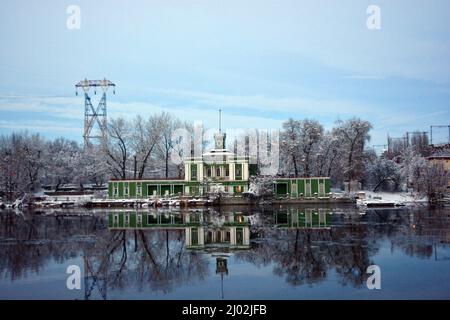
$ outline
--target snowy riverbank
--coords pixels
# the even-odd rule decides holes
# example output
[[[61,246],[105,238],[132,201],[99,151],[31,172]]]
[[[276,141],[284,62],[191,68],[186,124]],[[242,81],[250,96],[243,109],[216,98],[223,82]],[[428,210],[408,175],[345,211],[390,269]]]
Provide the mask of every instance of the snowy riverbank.
[[[426,196],[421,196],[416,193],[406,192],[382,192],[363,191],[356,193],[357,198],[357,204],[364,206],[403,206],[420,205],[427,204],[428,200]]]

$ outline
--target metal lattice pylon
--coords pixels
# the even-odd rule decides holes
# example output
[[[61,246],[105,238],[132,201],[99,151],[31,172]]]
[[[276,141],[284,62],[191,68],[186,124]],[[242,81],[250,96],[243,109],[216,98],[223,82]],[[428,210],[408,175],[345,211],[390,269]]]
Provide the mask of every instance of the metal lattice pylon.
[[[85,99],[85,114],[83,138],[85,147],[90,146],[93,139],[103,139],[107,138],[107,112],[106,93],[109,87],[114,87],[113,93],[115,94],[115,84],[106,79],[100,80],[89,80],[85,79],[77,83],[75,86],[77,90],[76,94],[78,95],[78,89],[80,88],[84,91]],[[97,87],[101,88],[102,92],[102,96],[96,109],[92,103],[89,94],[90,89],[94,87],[94,94],[96,94]],[[94,127],[98,127],[99,132],[97,134],[93,131]]]

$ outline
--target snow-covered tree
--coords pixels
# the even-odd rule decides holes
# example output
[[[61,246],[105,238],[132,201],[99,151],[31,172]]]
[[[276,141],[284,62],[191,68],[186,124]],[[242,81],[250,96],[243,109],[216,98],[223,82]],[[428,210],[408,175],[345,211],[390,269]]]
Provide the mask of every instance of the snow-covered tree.
[[[45,142],[43,138],[38,134],[34,134],[30,136],[25,135],[23,141],[22,149],[24,158],[23,156],[24,167],[28,181],[25,190],[33,192],[40,188],[39,187],[41,180],[42,176],[42,172],[45,164]]]
[[[273,177],[269,176],[255,176],[250,179],[250,183],[249,188],[246,194],[251,195],[252,197],[265,199],[273,197],[274,193],[274,181]]]
[[[51,184],[57,191],[60,186],[69,183],[71,183],[79,173],[80,167],[80,155],[82,151],[76,142],[61,137],[47,143],[46,148],[46,155],[45,178],[46,182]]]
[[[293,170],[294,175],[297,176],[300,174],[301,148],[300,133],[300,128],[301,124],[300,121],[295,120],[291,118],[282,124],[283,130],[281,134],[281,153],[280,155],[282,167],[281,170],[289,174]]]
[[[322,138],[323,134],[323,127],[318,121],[306,119],[300,122],[300,136],[301,154],[303,166],[303,176],[307,177],[311,176],[313,163],[316,163],[316,160],[319,149],[320,142]]]
[[[369,132],[372,127],[370,122],[357,118],[353,118],[346,121],[339,120],[336,124],[337,126],[333,129],[340,142],[342,155],[342,164],[344,171],[344,176],[346,181],[350,182],[360,180],[364,173],[364,144],[370,140]]]
[[[331,177],[335,171],[340,171],[340,165],[339,161],[341,154],[340,144],[337,136],[332,132],[327,132],[323,135],[318,147],[317,156],[316,166],[314,171],[316,176],[327,176]]]
[[[297,176],[302,175],[307,177],[311,175],[313,170],[313,164],[316,160],[320,142],[323,134],[323,127],[318,121],[306,119],[301,121],[290,119],[283,123],[283,131],[281,135],[281,147],[282,157],[287,161],[282,161],[286,166],[286,170],[289,174],[293,170],[294,175]]]
[[[383,190],[386,191],[397,191],[401,183],[401,173],[400,166],[395,162],[384,157],[378,157],[373,163],[369,165],[367,169],[371,184],[373,188],[373,191]]]
[[[101,147],[92,145],[90,147],[85,149],[78,153],[76,161],[78,169],[76,173],[72,182],[79,185],[82,190],[85,184],[90,183],[96,186],[102,186],[108,181],[109,177],[108,167],[104,165],[106,157],[102,152]]]
[[[21,146],[22,142],[22,138],[20,134],[13,133],[11,136],[0,136],[0,178],[2,195],[8,200],[12,200],[24,193],[26,181],[23,168],[23,161],[22,163],[23,154]]]

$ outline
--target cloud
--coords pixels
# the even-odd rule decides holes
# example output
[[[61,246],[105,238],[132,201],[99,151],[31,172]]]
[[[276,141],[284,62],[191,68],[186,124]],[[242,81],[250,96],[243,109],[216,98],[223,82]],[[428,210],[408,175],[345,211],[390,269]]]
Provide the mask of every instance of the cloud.
[[[306,99],[298,97],[281,98],[264,95],[232,95],[188,90],[151,88],[146,90],[156,103],[137,101],[120,101],[114,100],[108,101],[108,117],[116,117],[121,116],[127,119],[133,119],[137,114],[145,118],[151,115],[168,111],[184,121],[192,122],[201,121],[206,128],[214,128],[218,126],[218,108],[223,110],[223,127],[230,129],[280,129],[283,121],[290,117],[301,119],[309,117],[318,119],[329,130],[337,118],[343,119],[355,116],[370,120],[374,126],[372,134],[375,143],[380,143],[384,141],[388,132],[396,135],[413,130],[426,130],[428,125],[442,118],[447,118],[448,110],[419,111],[407,112],[386,106],[369,106],[353,101],[322,99]],[[62,133],[66,132],[72,136],[81,138],[84,112],[83,97],[2,95],[0,99],[0,117],[7,119],[0,122],[0,128],[12,130],[30,130],[40,132],[53,132]],[[19,118],[17,113],[29,113],[28,116],[20,114]]]
[[[43,96],[11,95],[2,95],[0,98],[0,112],[15,112],[38,113],[46,114],[51,116],[72,119],[81,119],[83,112],[83,108],[80,104],[80,99],[69,97]]]
[[[66,124],[63,124],[59,121],[44,121],[40,120],[20,121],[10,121],[0,120],[0,128],[9,129],[14,131],[21,130],[26,130],[31,131],[38,132],[69,133],[79,133],[81,137],[83,129],[80,127],[74,126],[70,126]]]
[[[309,116],[320,116],[333,114],[346,115],[352,115],[361,113],[361,109],[368,110],[374,109],[370,105],[350,100],[336,99],[311,98],[291,97],[284,98],[264,95],[244,95],[218,94],[206,92],[174,89],[160,89],[150,88],[149,91],[169,97],[192,101],[191,103],[201,106],[210,106],[218,109],[226,107],[238,109],[242,112],[242,108],[246,109],[250,112],[260,111],[269,112],[275,115],[278,113],[295,113],[304,116],[305,114]]]
[[[344,79],[348,79],[363,80],[383,80],[387,78],[385,76],[369,75],[350,75],[348,76],[343,76]]]
[[[195,107],[182,105],[167,107],[150,103],[134,102],[125,103],[119,102],[110,102],[108,106],[109,108],[109,115],[113,117],[121,116],[128,119],[134,118],[136,115],[140,115],[144,118],[157,113],[166,112],[173,114],[182,120],[192,122],[198,121],[203,123],[205,127],[213,127],[218,126],[218,108],[205,108],[201,106]],[[233,128],[256,128],[260,129],[265,128],[280,128],[282,121],[271,117],[264,117],[256,113],[244,114],[235,114],[223,109],[222,116],[224,127]]]

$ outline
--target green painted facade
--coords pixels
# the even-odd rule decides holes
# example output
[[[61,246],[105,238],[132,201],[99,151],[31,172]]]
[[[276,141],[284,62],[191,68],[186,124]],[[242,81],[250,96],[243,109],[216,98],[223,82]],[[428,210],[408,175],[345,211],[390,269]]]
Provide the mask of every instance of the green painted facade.
[[[111,199],[147,199],[155,196],[159,197],[170,196],[199,196],[205,193],[207,186],[195,181],[175,180],[113,180],[108,182],[108,197]],[[235,194],[239,194],[245,191],[248,186],[248,181],[221,181],[220,184],[224,186],[226,192],[231,192]]]
[[[115,181],[109,181],[108,190],[109,199],[144,199],[153,197],[176,196],[184,195],[191,196],[198,196],[204,193],[206,186],[196,181],[174,180],[119,180]],[[285,197],[290,198],[326,198],[330,196],[331,190],[331,185],[329,177],[314,177],[310,178],[280,178],[275,180],[274,187],[274,193],[277,197],[281,198]],[[219,182],[224,186],[225,191],[235,194],[239,194],[245,191],[248,186],[248,181],[238,181],[223,181]]]
[[[147,211],[138,212],[136,211],[127,211],[125,212],[112,212],[108,213],[108,227],[111,229],[142,228],[174,228],[174,229],[200,225],[201,221],[201,214],[189,214],[189,218],[188,222],[183,215],[171,214],[153,214]]]
[[[162,229],[167,230],[171,229],[184,230],[186,248],[191,249],[201,249],[207,247],[213,247],[218,245],[221,251],[224,245],[231,249],[245,249],[249,248],[250,240],[250,224],[247,218],[241,214],[232,212],[226,213],[220,217],[221,221],[212,220],[204,217],[202,212],[194,213],[162,213],[143,211],[117,211],[108,213],[108,227],[112,230],[139,229]]]
[[[311,177],[309,178],[280,178],[275,180],[274,192],[277,197],[282,198],[286,197],[287,198],[329,198],[331,194],[331,187],[330,178],[326,177]]]
[[[274,213],[274,220],[276,227],[281,228],[330,228],[332,220],[332,213],[330,209],[324,209],[307,208],[303,209],[291,209],[281,212]]]

